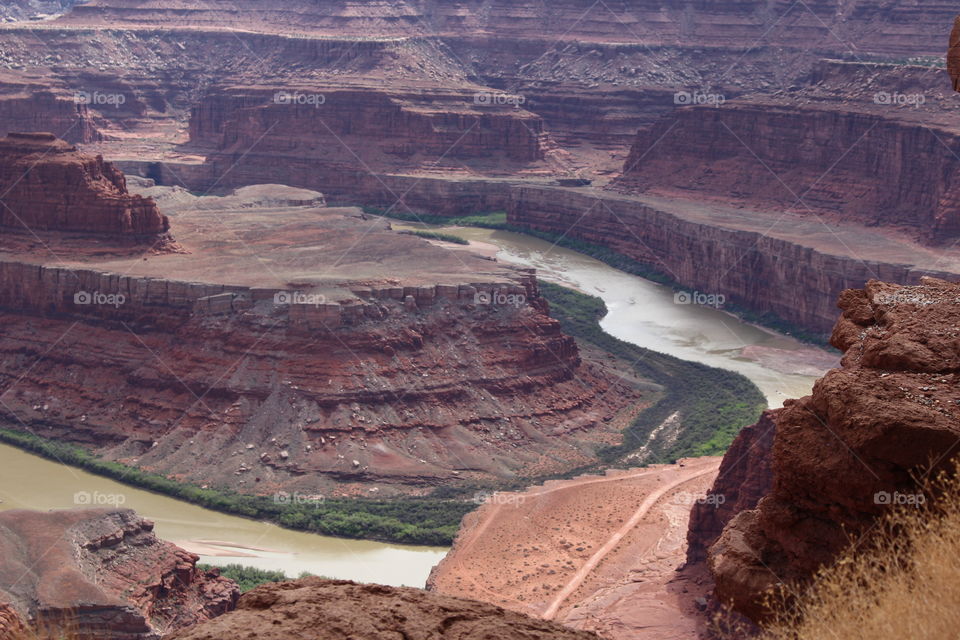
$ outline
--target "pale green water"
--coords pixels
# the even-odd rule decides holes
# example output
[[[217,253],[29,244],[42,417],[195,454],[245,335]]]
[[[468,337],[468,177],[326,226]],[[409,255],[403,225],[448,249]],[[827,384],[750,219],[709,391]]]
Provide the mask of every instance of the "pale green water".
[[[838,364],[838,357],[824,350],[806,345],[790,337],[746,323],[716,308],[692,304],[677,304],[671,289],[615,269],[593,258],[523,234],[474,228],[458,228],[444,230],[472,241],[492,243],[498,247],[497,259],[535,268],[541,279],[573,287],[603,299],[609,311],[601,324],[605,331],[625,341],[684,359],[737,371],[752,380],[765,395],[771,407],[780,407],[785,399],[800,397],[809,393],[815,380],[828,369]]]
[[[0,445],[0,510],[20,508],[41,510],[72,508],[87,497],[98,506],[120,506],[132,508],[156,523],[156,532],[160,537],[190,549],[199,541],[225,541],[237,546],[260,548],[260,550],[219,547],[222,551],[236,555],[224,557],[201,556],[201,561],[213,564],[239,563],[265,569],[280,570],[295,578],[303,571],[324,576],[393,585],[423,586],[430,570],[447,553],[445,548],[410,547],[373,542],[342,539],[286,530],[271,524],[225,515],[177,500],[126,486],[114,481],[31,455],[6,445]]]

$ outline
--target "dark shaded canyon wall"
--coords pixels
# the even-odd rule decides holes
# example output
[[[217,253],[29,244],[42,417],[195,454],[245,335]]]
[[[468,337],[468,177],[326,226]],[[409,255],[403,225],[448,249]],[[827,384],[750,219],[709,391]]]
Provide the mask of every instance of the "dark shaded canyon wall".
[[[719,108],[683,108],[638,134],[617,185],[625,190],[681,194],[685,197],[724,198],[762,208],[821,214],[864,224],[907,228],[928,243],[943,244],[960,234],[960,136],[951,130],[874,114],[782,104],[753,104],[732,102]]]
[[[763,413],[757,423],[743,428],[725,454],[716,479],[707,495],[715,498],[694,505],[691,512],[687,538],[687,563],[702,562],[706,560],[708,550],[720,536],[724,528],[735,515],[743,511],[755,508],[760,499],[769,492],[772,482],[772,453],[776,419],[781,410],[770,410]]]
[[[873,262],[865,263],[857,259],[818,253],[812,249],[756,232],[727,229],[682,219],[636,201],[607,194],[596,196],[583,192],[546,187],[517,187],[508,211],[510,223],[583,240],[613,249],[673,278],[681,286],[704,292],[725,294],[729,300],[761,313],[770,313],[813,332],[828,333],[836,318],[834,302],[843,289],[861,286],[874,276],[896,282],[915,283],[926,273],[901,265]]]

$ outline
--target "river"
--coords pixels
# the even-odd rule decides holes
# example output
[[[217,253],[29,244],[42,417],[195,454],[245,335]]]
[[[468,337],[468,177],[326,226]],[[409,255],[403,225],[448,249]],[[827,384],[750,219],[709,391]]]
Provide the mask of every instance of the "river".
[[[598,260],[523,234],[474,228],[444,228],[444,232],[460,236],[473,242],[494,245],[496,259],[536,268],[539,278],[572,287],[601,298],[608,308],[608,315],[600,322],[604,330],[625,341],[684,359],[737,371],[752,380],[764,394],[770,407],[780,407],[785,399],[800,397],[809,393],[815,380],[829,369],[839,365],[839,356],[784,335],[744,322],[724,311],[722,305],[693,304],[694,298],[703,299],[696,291],[678,297],[672,289],[615,269]]]
[[[294,577],[304,572],[331,577],[395,585],[423,586],[430,570],[443,556],[447,549],[404,546],[334,538],[286,530],[267,523],[226,515],[125,485],[0,445],[0,510],[17,508],[44,509],[70,508],[84,502],[131,507],[156,523],[156,534],[200,554],[202,562],[214,564],[240,563],[265,569],[280,570]],[[771,406],[780,406],[785,398],[805,395],[825,369],[836,365],[836,356],[786,337],[740,321],[720,309],[693,304],[677,304],[670,289],[614,269],[594,259],[521,234],[470,228],[447,230],[477,243],[472,249],[486,251],[502,260],[536,268],[541,278],[574,287],[602,298],[610,309],[602,328],[618,338],[675,356],[741,372],[760,386]]]

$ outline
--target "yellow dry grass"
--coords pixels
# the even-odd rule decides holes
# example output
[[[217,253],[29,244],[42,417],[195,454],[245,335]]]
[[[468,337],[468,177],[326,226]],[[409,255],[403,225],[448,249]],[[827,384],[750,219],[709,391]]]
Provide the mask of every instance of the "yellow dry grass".
[[[853,549],[842,556],[836,564],[820,573],[811,587],[788,613],[783,613],[761,634],[763,640],[960,640],[960,476],[954,474],[925,485],[924,496],[940,496],[922,507],[900,506],[878,527],[879,533],[866,549]]]

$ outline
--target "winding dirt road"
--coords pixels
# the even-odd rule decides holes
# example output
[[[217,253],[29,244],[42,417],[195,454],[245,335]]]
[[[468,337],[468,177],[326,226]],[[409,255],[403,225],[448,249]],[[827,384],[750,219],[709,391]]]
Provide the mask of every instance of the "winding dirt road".
[[[624,537],[631,532],[657,503],[669,492],[695,479],[708,475],[713,476],[718,472],[721,463],[717,462],[702,470],[693,470],[683,473],[675,480],[651,493],[646,497],[630,519],[617,531],[609,539],[574,575],[567,584],[557,595],[541,616],[545,619],[550,620],[554,619],[561,605],[577,588],[581,586],[588,576],[610,552],[614,550]]]
[[[611,640],[623,638],[661,639],[694,637],[695,622],[684,618],[693,607],[696,586],[692,581],[677,585],[677,568],[683,564],[690,504],[709,487],[718,470],[720,458],[687,459],[679,463],[551,482],[521,493],[500,493],[490,497],[483,507],[469,516],[451,552],[433,572],[429,587],[439,592],[487,601],[510,609],[597,631]]]

